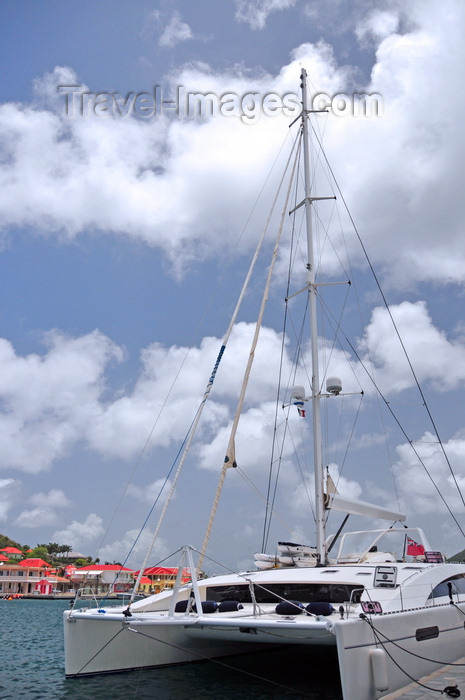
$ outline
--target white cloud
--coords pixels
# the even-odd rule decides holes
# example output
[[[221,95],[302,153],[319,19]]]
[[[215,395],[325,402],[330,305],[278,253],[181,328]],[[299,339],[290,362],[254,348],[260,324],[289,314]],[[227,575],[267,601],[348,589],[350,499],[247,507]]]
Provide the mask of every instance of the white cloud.
[[[400,19],[399,14],[393,11],[377,9],[363,18],[358,24],[355,31],[359,40],[363,43],[368,35],[372,37],[377,42],[384,39],[390,35],[398,31]]]
[[[250,473],[263,471],[264,465],[269,463],[275,404],[267,403],[252,408],[242,414],[240,420],[240,428],[236,442],[236,459],[239,465]],[[199,450],[199,467],[219,473],[223,464],[232,424],[228,422],[215,430],[210,440],[206,440]]]
[[[0,341],[0,395],[2,399],[2,466],[33,473],[46,470],[80,441],[106,458],[131,459],[138,455],[150,435],[149,449],[167,448],[183,439],[199,405],[221,344],[220,338],[206,337],[199,348],[167,347],[154,343],[142,353],[141,372],[132,392],[105,396],[105,375],[110,361],[121,359],[122,353],[105,336],[95,332],[73,340],[55,333],[48,335],[48,351],[46,355],[17,356],[8,341]],[[454,389],[465,381],[465,345],[462,339],[450,339],[434,325],[424,302],[404,303],[390,308],[420,382],[431,384],[435,390],[444,391]],[[215,470],[222,464],[228,433],[240,382],[244,373],[254,328],[252,324],[240,323],[235,327],[218,371],[218,376],[205,411],[198,436],[199,466]],[[270,443],[272,433],[276,377],[281,349],[281,335],[264,326],[261,333],[241,424],[238,450],[244,442],[248,463],[259,468]],[[365,332],[371,355],[365,355],[365,344],[360,343],[360,352],[368,366],[374,368],[375,378],[387,396],[411,388],[413,380],[401,346],[389,327],[389,319],[386,310],[376,308]],[[367,397],[374,392],[357,362],[351,359],[353,374],[347,371],[347,356],[327,343],[327,352],[331,359],[328,373],[343,378],[345,392],[365,390]],[[21,514],[19,522],[36,521],[57,494],[52,490],[44,499],[38,494],[32,502],[38,509]],[[291,358],[284,352],[282,374],[284,378],[291,376]],[[302,376],[293,380],[292,384],[303,383],[309,392],[309,377]],[[291,386],[282,397],[283,403],[290,399]],[[276,358],[276,367],[270,366],[270,358]],[[311,366],[308,356],[304,364]],[[360,386],[354,379],[358,375]]]
[[[62,490],[56,489],[52,489],[47,493],[38,493],[31,496],[30,501],[33,504],[37,506],[45,506],[53,508],[67,508],[71,503]]]
[[[463,509],[463,503],[442,450],[435,436],[427,431],[413,444],[426,468],[423,467],[408,444],[399,445],[397,449],[398,459],[394,467],[397,482],[400,486],[403,500],[410,513],[430,516],[437,513],[446,514],[446,509],[438,494],[438,489],[444,497],[454,513],[458,515]],[[463,493],[465,486],[465,441],[462,436],[458,435],[445,442],[444,449],[448,457],[458,485]]]
[[[36,508],[23,510],[15,520],[15,525],[23,528],[36,529],[40,527],[48,527],[54,525],[57,520],[57,515],[54,510],[50,510],[45,507],[40,507]]]
[[[113,360],[120,360],[123,352],[98,331],[73,339],[55,331],[46,334],[47,353],[42,356],[34,354],[23,357],[17,355],[8,340],[0,339],[0,395],[2,399],[0,429],[0,437],[3,447],[0,459],[0,466],[35,473],[48,469],[53,461],[63,456],[87,430],[98,410],[99,402],[105,389],[103,374],[107,364]]]
[[[142,371],[132,393],[102,405],[92,424],[89,428],[88,439],[91,446],[104,454],[125,457],[131,456],[144,445],[148,437],[152,432],[151,445],[170,446],[172,442],[183,438],[196,411],[220,345],[219,340],[206,338],[201,349],[191,349],[175,346],[168,348],[156,343],[142,351]],[[184,364],[178,378],[178,373],[182,364]]]
[[[459,203],[462,165],[454,155],[464,149],[464,135],[458,125],[457,117],[463,110],[463,93],[455,66],[463,62],[463,44],[459,38],[464,19],[465,8],[454,3],[448,3],[448,18],[436,4],[430,2],[426,13],[424,5],[415,2],[409,15],[410,30],[402,34],[394,32],[383,38],[377,49],[377,58],[367,90],[382,94],[384,103],[384,117],[361,124],[353,120],[348,129],[354,129],[353,148],[346,153],[346,174],[342,175],[349,201],[356,201],[356,192],[363,191],[366,196],[357,197],[356,214],[358,221],[376,233],[370,234],[369,249],[376,250],[376,261],[388,271],[391,284],[405,287],[420,281],[432,281],[446,284],[452,282],[463,283],[463,264],[465,253],[462,234],[465,210]],[[351,184],[347,175],[355,164],[360,175]],[[444,75],[448,76],[445,96]]]
[[[353,480],[348,479],[340,473],[340,469],[337,465],[331,464],[329,467],[329,473],[338,492],[343,494],[349,498],[356,499],[365,499],[360,484]]]
[[[250,28],[254,30],[260,30],[264,29],[269,15],[275,12],[286,10],[295,6],[300,0],[235,0],[236,8],[236,20],[249,24]]]
[[[143,351],[140,375],[132,391],[106,396],[105,374],[111,361],[121,359],[122,352],[99,332],[72,339],[56,333],[48,335],[48,352],[44,355],[17,356],[8,341],[0,341],[0,395],[2,399],[2,419],[0,426],[3,447],[1,460],[4,466],[32,473],[42,472],[81,442],[106,458],[131,459],[138,455],[150,436],[149,449],[169,447],[183,439],[199,405],[221,344],[220,338],[205,338],[199,348],[167,347],[155,343]],[[424,302],[404,302],[390,308],[421,383],[429,382],[438,391],[452,390],[465,381],[465,345],[462,339],[450,339],[434,325]],[[238,323],[231,336],[203,417],[198,437],[200,466],[215,470],[222,462],[239,383],[244,373],[254,328],[252,324]],[[258,465],[270,440],[273,422],[275,386],[282,341],[279,333],[265,326],[261,333],[241,424],[242,437],[250,463]],[[360,352],[368,366],[374,368],[375,378],[387,396],[412,387],[413,380],[401,346],[389,327],[389,319],[386,310],[376,308],[364,333],[371,353],[365,356],[365,344],[360,344]],[[348,372],[346,355],[328,344],[326,352],[330,358],[328,373],[343,378],[345,392],[373,391],[358,363],[351,359],[352,372]],[[282,373],[284,379],[291,376],[291,358],[284,352]],[[309,378],[303,375],[292,380],[292,384],[304,384],[309,392]],[[281,398],[283,402],[290,401],[290,386]],[[33,505],[44,506],[38,497]],[[304,362],[308,368],[311,362],[308,356]],[[50,505],[52,491],[46,499]],[[275,358],[275,368],[269,364]]]
[[[121,538],[103,546],[97,551],[96,556],[102,561],[118,561],[123,563],[130,552],[126,565],[130,568],[140,568],[143,559],[152,543],[153,533],[147,528],[140,532],[137,530],[129,530]],[[165,540],[160,536],[154,545],[149,565],[153,565],[168,553]]]
[[[1,461],[4,468],[13,468],[32,473],[48,470],[53,462],[63,457],[81,441],[103,456],[130,459],[139,454],[152,432],[150,447],[168,447],[184,437],[201,400],[221,345],[221,339],[206,337],[199,348],[165,347],[155,343],[143,351],[141,372],[132,392],[106,396],[105,374],[112,360],[121,360],[123,352],[98,331],[74,339],[54,332],[47,335],[48,351],[42,356],[36,354],[23,357],[16,354],[10,343],[0,339],[0,396],[2,400],[0,431],[3,446]],[[206,439],[228,420],[231,411],[230,400],[236,397],[238,380],[243,374],[254,328],[252,324],[240,323],[234,330],[218,372],[222,381],[216,383],[203,417],[200,434]],[[264,327],[257,355],[248,402],[270,400],[274,391],[269,357],[279,357],[281,339],[273,330]],[[53,490],[45,497],[36,494],[33,503],[39,510],[22,514],[19,521],[36,520],[57,493]]]
[[[193,35],[190,26],[182,20],[179,11],[174,11],[170,20],[170,21],[160,36],[159,41],[160,46],[172,48],[179,43],[191,39]]]
[[[137,486],[134,484],[128,484],[127,493],[138,501],[151,505],[158,499],[158,503],[162,505],[171,488],[171,484],[169,480],[163,479],[159,479],[143,487]],[[160,502],[159,496],[162,488],[163,488],[162,497]]]
[[[68,544],[75,550],[80,551],[87,546],[89,542],[94,543],[96,539],[102,536],[104,532],[102,517],[92,513],[88,515],[84,522],[80,522],[75,520],[64,529],[55,531],[51,539],[59,543]]]
[[[53,84],[80,83],[69,67],[58,69],[36,83],[37,104],[27,105],[8,103],[0,107],[0,147],[3,155],[0,171],[0,213],[3,227],[29,227],[71,238],[86,230],[101,230],[132,237],[161,248],[181,270],[183,263],[229,250],[241,227],[288,127],[280,118],[265,117],[260,107],[257,123],[246,125],[240,117],[170,118],[163,114],[149,119],[66,116],[64,95],[53,94]],[[414,2],[408,16],[391,6],[386,33],[380,32],[380,11],[370,15],[363,26],[374,38],[378,51],[369,83],[359,85],[354,67],[338,65],[328,44],[305,44],[294,50],[291,62],[276,76],[236,69],[219,74],[203,63],[182,67],[168,77],[174,96],[178,85],[184,85],[186,93],[256,95],[298,93],[300,66],[306,66],[313,89],[331,95],[359,91],[383,96],[384,117],[327,117],[325,147],[373,260],[397,289],[411,287],[419,282],[464,283],[465,253],[462,234],[465,216],[460,189],[464,165],[455,155],[463,149],[465,136],[457,117],[464,109],[464,97],[457,68],[465,59],[460,30],[465,9],[452,3],[448,12],[428,2],[428,12],[419,12],[420,5]],[[264,3],[259,12],[283,9],[288,3]],[[398,34],[396,21],[409,28]],[[244,13],[250,5],[241,5],[239,10]],[[448,75],[446,96],[443,76]]]
[[[462,339],[448,339],[445,332],[435,327],[429,314],[425,302],[420,301],[415,303],[405,302],[390,308],[393,317],[420,384],[430,383],[436,391],[445,392],[458,387],[465,382],[465,344]],[[370,351],[370,358],[374,364],[377,381],[383,382],[382,387],[386,393],[397,392],[412,386],[414,381],[399,340],[393,332],[391,323],[387,310],[379,307],[373,311],[370,323],[365,332],[365,339]]]
[[[11,478],[6,478],[4,479],[0,479],[0,522],[6,521],[8,516],[9,511],[13,505],[15,493],[19,487],[19,482]]]
[[[88,440],[93,448],[107,455],[132,456],[143,444],[151,433],[151,447],[156,445],[166,447],[184,438],[201,400],[221,345],[220,338],[207,337],[203,340],[199,348],[166,347],[156,344],[150,346],[142,352],[143,369],[131,395],[125,395],[105,405],[89,427]],[[203,417],[202,427],[203,435],[215,434],[230,414],[229,400],[237,397],[237,384],[244,372],[254,328],[253,324],[239,323],[232,334],[218,372],[220,379],[216,382]],[[269,357],[275,357],[278,363],[280,348],[280,337],[274,330],[263,328],[248,400],[253,402],[273,395],[273,374]]]
[[[47,493],[38,493],[34,494],[30,497],[29,501],[35,508],[23,510],[16,519],[16,525],[26,528],[38,528],[55,524],[58,518],[58,511],[68,507],[71,503],[64,493],[58,489],[52,489]]]

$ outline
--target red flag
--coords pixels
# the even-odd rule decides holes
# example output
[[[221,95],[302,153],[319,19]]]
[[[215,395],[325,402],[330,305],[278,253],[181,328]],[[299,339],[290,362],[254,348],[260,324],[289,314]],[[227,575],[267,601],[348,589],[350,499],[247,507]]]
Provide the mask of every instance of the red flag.
[[[424,549],[423,545],[419,544],[411,538],[407,537],[407,555],[417,556],[419,555],[423,555],[425,550]]]
[[[305,417],[305,409],[303,409],[299,407],[298,408],[298,412],[300,417]]]

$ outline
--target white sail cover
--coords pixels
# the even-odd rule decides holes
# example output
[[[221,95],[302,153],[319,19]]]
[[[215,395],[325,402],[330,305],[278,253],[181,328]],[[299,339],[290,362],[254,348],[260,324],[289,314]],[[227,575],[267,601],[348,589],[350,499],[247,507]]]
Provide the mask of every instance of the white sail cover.
[[[406,520],[406,515],[380,506],[342,496],[337,493],[332,493],[326,495],[327,503],[327,509],[331,509],[349,514],[358,515],[402,522]]]

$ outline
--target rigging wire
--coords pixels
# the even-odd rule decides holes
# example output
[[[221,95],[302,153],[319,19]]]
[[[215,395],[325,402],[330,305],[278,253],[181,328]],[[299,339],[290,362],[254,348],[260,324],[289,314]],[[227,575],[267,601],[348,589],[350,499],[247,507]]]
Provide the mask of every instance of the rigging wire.
[[[349,451],[351,443],[355,433],[355,429],[361,409],[363,398],[363,394],[360,398],[359,404],[353,421],[352,426],[346,445],[343,457],[340,461],[340,465],[338,471],[338,477],[334,485],[337,489],[338,484],[345,466],[346,461]],[[328,509],[326,519],[327,521],[332,510]],[[329,470],[327,466],[328,472],[329,474]]]
[[[146,566],[156,541],[169,505],[174,494],[176,485],[188,454],[205,405],[209,396],[220,363],[237,319],[238,314],[246,293],[254,269],[267,232],[274,205],[268,219],[259,239],[258,243],[233,313],[223,340],[221,348],[201,402],[199,406],[195,417],[187,434],[183,450],[169,494],[164,506],[145,557],[144,563],[140,570],[137,580],[133,588],[130,603],[132,603],[143,575],[143,571]],[[207,528],[207,538],[211,529],[212,515]],[[197,567],[200,568],[202,563],[202,556]],[[296,148],[297,138],[296,140],[292,149]],[[288,162],[290,162],[292,150]]]
[[[283,440],[281,446],[281,451],[276,461],[278,465],[275,480],[275,487],[273,491],[273,496],[271,499],[271,487],[272,481],[275,450],[277,437],[278,415],[279,399],[281,387],[285,347],[285,343],[288,313],[287,303],[285,309],[281,342],[279,369],[275,405],[274,430],[273,428],[272,444],[266,496],[265,503],[265,512],[261,547],[262,551],[266,550],[274,507],[276,494],[276,487],[279,477],[281,463],[283,444]],[[286,434],[287,428],[287,422],[286,420],[284,434]],[[288,289],[289,287],[289,271],[288,273]],[[292,237],[291,239],[291,253],[292,251]],[[299,148],[298,153],[301,153]]]
[[[380,404],[380,400],[387,401],[378,389],[375,392],[378,408],[379,418],[385,438],[385,446],[388,456],[388,460],[391,467],[391,471],[393,478],[393,486],[399,511],[401,510],[400,501],[395,475],[393,473],[389,442],[387,438],[387,432]],[[341,334],[346,341],[348,339],[343,331],[341,323],[333,316],[330,308],[325,305],[326,319],[330,322],[336,340]],[[362,387],[358,377],[350,361],[348,363],[355,380],[358,384],[360,388],[362,396],[357,414],[360,412],[363,395]],[[373,373],[364,367],[365,372],[366,372],[375,386],[373,379]],[[370,364],[373,365],[369,346],[367,349],[370,360]],[[350,289],[354,289],[358,303],[357,293],[356,295],[355,285],[351,284]],[[355,353],[356,358],[362,363],[359,356]],[[324,303],[320,295],[320,303]],[[340,344],[340,348],[344,351],[342,344]],[[353,430],[355,429],[355,421],[354,423]],[[347,455],[347,449],[344,459]],[[409,443],[411,442],[409,438]]]
[[[269,501],[265,494],[263,494],[261,490],[242,469],[238,465],[236,468],[237,472],[244,480],[251,490],[255,492],[258,497],[262,499],[265,504],[265,507],[269,506]],[[273,507],[273,514],[275,518],[279,520],[287,531],[291,531],[293,526],[293,525],[286,521],[284,517]],[[262,543],[262,551],[265,551],[266,545]]]
[[[335,187],[341,198],[367,262],[392,324],[420,395],[436,437],[453,478],[454,482],[463,504],[465,507],[465,501],[441,439],[434,420],[406,349],[394,320],[378,278],[370,260],[367,252],[339,185],[330,164],[327,159],[317,134],[313,128],[313,133],[318,142],[327,167],[333,179]],[[368,376],[379,396],[385,404],[414,453],[444,504],[451,517],[457,526],[461,534],[465,536],[465,532],[450,507],[415,446],[386,398],[377,384],[375,379],[369,371],[353,344],[339,325],[342,334],[351,350]]]
[[[336,320],[334,314],[326,308],[326,317],[323,313],[323,319],[330,320],[330,316],[335,322],[335,326],[332,326],[333,330],[333,348],[338,337],[338,331],[341,325],[342,314],[346,306],[350,290],[354,291],[358,306],[360,319],[362,319],[362,314],[360,309],[360,305],[355,285],[350,281],[354,279],[352,268],[340,212],[334,200],[333,207],[329,221],[331,221],[335,212],[339,222],[339,226],[342,236],[342,241],[347,255],[345,255],[349,270],[346,272],[346,265],[340,255],[337,247],[332,243],[332,239],[327,235],[325,240],[329,240],[332,250],[347,278],[349,287],[339,316],[339,320]],[[391,470],[395,495],[399,510],[400,510],[400,499],[396,480],[395,478],[386,427],[384,422],[380,404],[380,398],[377,392],[376,397],[378,405],[378,410],[385,440],[385,446]],[[338,192],[340,193],[334,174],[329,167],[329,174],[323,167],[323,171],[326,175],[327,183],[334,195]],[[315,128],[315,124],[312,122],[312,130],[316,140],[320,146],[317,152],[320,160],[320,153],[323,153],[325,162],[329,165],[322,147],[322,136],[317,134]],[[351,363],[348,362],[349,366],[352,371],[354,377],[360,388],[363,397],[363,392],[358,378]],[[318,218],[326,234],[329,230],[329,223],[324,224],[322,220]],[[321,307],[326,306],[321,292],[317,297],[320,303]],[[355,427],[355,421],[354,423],[350,438],[351,441]],[[341,194],[346,210],[348,210],[348,208]],[[344,457],[344,463],[347,456],[347,448]],[[361,401],[357,414],[357,416],[361,408]],[[318,216],[317,208],[314,213]],[[342,466],[339,475],[339,477],[342,473]],[[370,354],[370,348],[368,348],[368,354]],[[316,124],[322,123],[317,120]],[[354,229],[355,225],[351,218]]]
[[[350,290],[354,292],[360,320],[363,322],[359,299],[356,286],[352,281],[355,277],[352,271],[352,267],[340,211],[336,204],[336,197],[335,195],[332,212],[329,219],[329,223],[335,213],[339,223],[339,230],[341,233],[341,245],[344,245],[346,262],[345,263],[340,255],[338,247],[334,245],[330,236],[326,236],[331,245],[332,250],[347,278],[349,287],[344,302],[343,308],[345,308]],[[387,432],[381,407],[379,395],[376,392],[376,399],[378,408],[379,418],[385,439],[384,444],[386,451],[392,477],[395,496],[399,511],[401,510],[398,487],[393,468],[393,462]],[[334,195],[340,190],[337,185],[334,175],[330,168],[328,173],[323,167],[322,172],[325,174],[327,183]],[[322,123],[318,119],[312,126],[313,132],[316,140],[320,144],[320,148],[317,152],[319,157],[320,152],[324,152],[322,146],[323,134],[317,135],[314,127]],[[361,390],[362,388],[358,378],[351,363],[349,362],[353,375]],[[324,230],[328,232],[330,223],[324,225],[322,220],[318,218]],[[336,341],[338,331],[333,328],[334,341]],[[320,304],[324,303],[322,294],[318,294]],[[371,357],[371,349],[367,346],[367,353]],[[347,205],[342,197],[346,210],[348,210]],[[341,325],[336,321],[336,329]],[[343,309],[338,317],[342,318]],[[314,212],[318,217],[318,208]],[[334,319],[332,312],[328,313]],[[373,361],[371,366],[375,367]],[[345,269],[347,264],[348,270]],[[326,119],[323,123],[326,124]]]
[[[124,499],[135,474],[138,469],[151,441],[153,434],[164,411],[192,348],[192,344],[189,344],[166,395],[144,443],[136,460],[119,499],[114,509],[109,522],[96,549],[96,555],[97,557],[101,550]],[[276,165],[279,160],[285,144],[289,138],[289,132],[287,132],[257,196],[233,248],[233,253],[237,251],[240,243],[269,181]],[[206,318],[210,317],[210,309],[217,295],[222,281],[227,278],[227,271],[232,266],[234,255],[229,256],[229,263],[214,290],[211,294],[204,311],[197,325],[197,331],[200,329]],[[184,443],[189,435],[188,430]]]
[[[269,685],[273,686],[282,690],[290,691],[304,698],[311,698],[315,695],[309,695],[305,692],[272,680],[254,673],[244,670],[220,660],[204,655],[190,647],[187,651],[192,655],[196,657],[198,661],[207,661],[218,666],[229,670],[233,670],[247,677],[262,681]],[[129,625],[126,629],[131,632],[143,636],[150,640],[168,647],[182,651],[186,651],[186,648],[169,642],[165,639],[159,637],[155,637],[144,632]]]
[[[155,500],[150,509],[125,559],[126,564],[150,518],[166,486],[176,464],[180,460],[170,491],[166,500],[160,517],[138,578],[133,588],[130,603],[134,600],[143,572],[153,548],[176,485],[196,431],[205,404],[207,400],[220,363],[243,300],[262,246],[269,223],[269,218],[260,238],[232,316],[204,395],[185,437]],[[97,548],[97,555],[100,550],[126,494],[136,471],[147,449],[154,432],[191,350],[189,346],[184,356],[145,442],[107,527]],[[247,226],[270,177],[273,169],[280,156],[284,143],[283,142],[254,205],[249,215],[236,244],[237,248]],[[298,139],[296,137],[290,154],[295,150]],[[214,294],[211,294],[209,306],[213,302]],[[204,317],[208,314],[205,312]],[[283,141],[287,141],[288,137]]]
[[[247,363],[244,374],[237,405],[233,420],[230,434],[222,469],[205,535],[200,557],[197,568],[200,569],[210,536],[221,492],[228,468],[236,466],[235,449],[235,438],[245,397],[246,390],[248,383],[262,324],[272,279],[274,268],[278,257],[279,245],[284,225],[285,216],[297,162],[296,157],[292,165],[290,180],[281,214],[280,223],[276,237],[264,290]],[[276,204],[295,150],[300,140],[296,138],[287,161],[284,173],[282,177],[268,218],[263,233],[263,237],[268,229]]]
[[[313,132],[317,139],[326,164],[333,179],[336,187],[352,225],[362,250],[386,309],[411,372],[430,421],[442,452],[463,505],[465,508],[465,500],[442,441],[433,416],[430,410],[423,391],[397,326],[393,317],[385,295],[362,240],[357,227],[329,162],[327,159],[317,135],[314,130]],[[461,533],[464,534],[462,529],[459,525]],[[449,506],[447,506],[450,513],[451,512]],[[458,524],[456,520],[454,516],[454,521]],[[430,479],[431,475],[427,472]],[[426,468],[421,460],[422,465]]]
[[[391,312],[377,276],[369,258],[367,252],[332,169],[321,146],[321,140],[312,125],[312,130],[316,139],[320,146],[318,153],[321,153],[331,176],[336,189],[340,196],[347,212],[383,301],[384,305],[387,310],[418,390],[434,431],[436,437],[452,476],[455,486],[465,507],[465,501],[454,473],[449,459],[439,434],[437,427],[414,369]],[[462,534],[465,534],[461,526],[431,475],[424,461],[403,428],[389,403],[383,394],[352,344],[348,340],[344,333],[343,335],[376,389],[377,397],[382,399],[404,435],[427,475],[433,484],[448,511]],[[337,336],[337,330],[341,329],[340,319],[336,324],[336,330],[332,347],[330,352],[332,356]],[[266,518],[262,542],[266,541],[265,532],[269,533],[270,523],[266,527]],[[394,486],[397,500],[399,504],[399,496],[395,479]],[[288,310],[286,304],[285,327],[288,323]],[[271,519],[272,507],[270,512],[267,511],[267,519]],[[278,471],[275,483],[275,493],[277,487]],[[319,295],[320,303],[324,306],[321,295]],[[352,439],[355,426],[354,424],[350,438]],[[347,449],[345,450],[344,463],[347,455]],[[269,484],[268,497],[271,492]],[[389,447],[386,441],[389,456]],[[393,461],[389,459],[391,466]],[[274,503],[274,497],[270,503]],[[357,414],[360,410],[360,405]],[[270,471],[270,477],[272,465]]]
[[[290,288],[295,257],[297,253],[295,228],[296,220],[295,212],[298,199],[298,185],[301,161],[301,151],[299,147],[297,155],[294,200],[291,235],[290,236],[290,250],[288,267],[283,326],[281,337],[281,347],[279,371],[275,404],[275,414],[270,465],[267,488],[265,515],[264,519],[262,541],[262,551],[266,551],[271,526],[272,518],[275,511],[275,505],[282,463],[285,439],[289,431],[289,424],[288,420],[289,410],[288,406],[278,457],[274,458],[277,451],[277,440],[278,412],[281,404],[280,397],[282,389],[282,375],[285,352],[288,320],[293,321],[289,309]],[[288,378],[286,385],[286,394],[295,380],[298,364],[301,357],[300,352],[305,321],[303,320],[299,333],[292,324],[294,335],[297,339],[295,353],[291,365],[294,369],[292,380]],[[303,132],[299,129],[299,146],[303,137]],[[273,467],[275,463],[278,465],[273,480]],[[308,295],[305,302],[308,308]],[[306,479],[303,483],[306,487]],[[300,462],[299,467],[302,475]],[[296,449],[295,454],[298,460]]]
[[[356,349],[346,335],[341,331],[344,335],[345,339],[348,344],[372,383],[378,394],[381,398],[397,424],[400,430],[408,442],[410,446],[426,473],[444,504],[452,519],[453,519],[462,535],[465,537],[465,532],[455,516],[432,476],[423,460],[394,411],[388,400],[384,396],[380,388],[368,370]]]

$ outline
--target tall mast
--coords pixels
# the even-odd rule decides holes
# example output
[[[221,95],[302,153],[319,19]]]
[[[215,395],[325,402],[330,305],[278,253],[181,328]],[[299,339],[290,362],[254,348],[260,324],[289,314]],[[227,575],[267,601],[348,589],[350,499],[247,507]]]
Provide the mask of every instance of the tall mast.
[[[309,143],[309,117],[307,89],[307,72],[302,68],[301,77],[302,99],[302,121],[304,168],[306,226],[307,234],[307,284],[309,301],[311,342],[312,370],[311,398],[312,402],[313,436],[313,449],[315,484],[316,545],[320,563],[324,564],[326,560],[325,541],[324,499],[324,473],[322,457],[322,436],[321,425],[320,392],[317,322],[317,286],[315,282],[315,272],[312,215],[312,204],[315,198],[311,194],[310,164]]]

